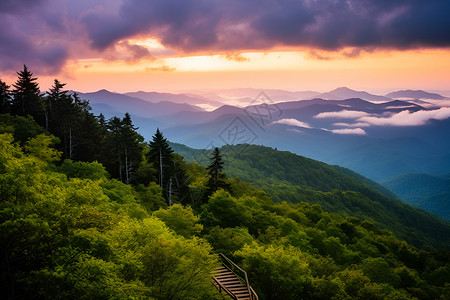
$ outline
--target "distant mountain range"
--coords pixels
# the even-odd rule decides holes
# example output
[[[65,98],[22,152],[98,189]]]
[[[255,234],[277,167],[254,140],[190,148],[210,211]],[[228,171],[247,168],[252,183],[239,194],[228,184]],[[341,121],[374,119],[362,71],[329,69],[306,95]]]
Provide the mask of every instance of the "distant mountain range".
[[[129,112],[133,118],[140,131],[147,139],[153,135],[157,127],[163,130],[169,139],[197,148],[203,148],[210,144],[219,145],[247,142],[276,147],[329,163],[341,165],[356,171],[374,180],[381,180],[394,176],[409,173],[427,173],[437,175],[447,172],[450,166],[450,143],[446,137],[450,126],[449,112],[446,107],[438,111],[407,101],[394,100],[357,91],[346,88],[338,88],[326,94],[338,97],[357,95],[378,101],[372,102],[359,98],[327,100],[319,98],[282,102],[277,102],[266,94],[295,97],[296,93],[282,90],[263,90],[265,97],[261,103],[256,96],[253,105],[242,107],[224,105],[212,111],[207,111],[193,104],[183,102],[190,101],[208,103],[208,99],[203,96],[179,94],[141,92],[122,94],[114,93],[104,90],[92,93],[80,93],[81,98],[89,99],[95,113],[103,113],[108,117]],[[220,95],[241,97],[256,91],[252,89],[220,90]],[[229,129],[241,131],[245,129],[248,135],[236,138]],[[399,91],[396,95],[419,96],[414,93]],[[414,91],[423,96],[431,94],[423,91]],[[379,99],[389,100],[382,103]],[[421,122],[414,126],[413,122]]]
[[[420,90],[402,90],[398,91],[392,92],[385,96],[394,99],[402,98],[411,99],[427,99],[440,100],[447,99],[447,98],[441,95],[435,93],[431,93]]]
[[[368,101],[381,102],[391,101],[393,98],[382,96],[374,95],[364,91],[357,91],[350,89],[346,87],[341,87],[328,92],[319,94],[314,97],[329,100],[343,100],[351,98],[358,98],[363,99]]]
[[[405,201],[439,213],[444,202],[435,198],[433,192],[427,193],[421,199],[412,199],[403,193],[404,180],[384,181],[390,178],[407,174],[422,173],[437,177],[450,171],[450,107],[440,107],[427,105],[432,102],[448,104],[448,99],[438,94],[411,90],[398,91],[381,96],[345,88],[338,88],[327,93],[307,92],[295,92],[279,90],[234,89],[226,90],[192,91],[185,94],[177,94],[150,92],[138,92],[122,94],[102,90],[91,93],[79,93],[82,98],[89,100],[95,114],[103,113],[106,117],[121,116],[126,112],[130,113],[141,134],[149,141],[158,126],[169,140],[195,148],[241,144],[245,143],[263,145],[288,151],[330,164],[343,166],[378,182],[384,182]],[[434,202],[434,209],[416,201]],[[210,112],[199,106],[218,107]]]

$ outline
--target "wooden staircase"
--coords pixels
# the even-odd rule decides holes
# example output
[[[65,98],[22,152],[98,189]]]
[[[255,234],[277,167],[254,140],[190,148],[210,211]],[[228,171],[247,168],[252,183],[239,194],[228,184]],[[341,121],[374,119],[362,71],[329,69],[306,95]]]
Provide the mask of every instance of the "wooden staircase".
[[[218,290],[220,292],[225,291],[228,295],[234,299],[239,300],[258,300],[258,296],[249,284],[246,272],[229,259],[223,254],[218,254],[222,262],[222,267],[216,268],[212,276],[213,282]]]

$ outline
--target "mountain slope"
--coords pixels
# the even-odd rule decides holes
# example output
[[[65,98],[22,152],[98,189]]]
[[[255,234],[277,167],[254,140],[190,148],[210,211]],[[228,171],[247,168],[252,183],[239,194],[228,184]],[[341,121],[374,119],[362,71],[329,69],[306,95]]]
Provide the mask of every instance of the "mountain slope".
[[[420,207],[450,221],[450,179],[426,174],[406,174],[382,181],[382,184],[393,191],[403,200],[408,204]]]
[[[372,187],[356,179],[354,173],[351,177],[347,172],[338,168],[284,151],[279,151],[266,147],[252,145],[222,146],[226,174],[231,177],[237,176],[242,180],[255,184],[270,194],[275,201],[299,202],[303,201],[320,204],[325,211],[343,213],[365,219],[372,220],[378,225],[394,232],[397,236],[423,248],[436,247],[450,248],[450,225],[444,221],[429,213],[403,203],[399,200],[392,199],[373,188],[377,184],[371,183]],[[209,158],[209,151],[192,149],[180,144],[173,144],[173,149],[189,161],[195,161],[205,165]]]
[[[364,91],[357,91],[350,89],[346,87],[340,87],[331,91],[317,95],[316,98],[321,98],[329,100],[342,100],[352,98],[360,98],[369,101],[373,101],[378,102],[382,101],[384,102],[392,100],[391,98],[383,96],[374,95]]]

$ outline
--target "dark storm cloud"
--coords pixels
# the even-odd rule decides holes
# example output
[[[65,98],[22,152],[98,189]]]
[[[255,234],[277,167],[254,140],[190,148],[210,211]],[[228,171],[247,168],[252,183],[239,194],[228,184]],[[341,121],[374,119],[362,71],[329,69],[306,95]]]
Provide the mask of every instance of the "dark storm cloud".
[[[395,1],[375,0],[315,0],[303,1],[281,0],[242,1],[232,0],[227,1],[201,0],[126,0],[116,15],[105,15],[94,12],[85,16],[83,21],[87,26],[93,47],[103,49],[122,39],[138,34],[150,34],[157,35],[165,45],[188,52],[199,50],[257,49],[268,48],[277,45],[304,46],[330,50],[346,47],[379,47],[390,48],[445,47],[450,46],[450,19],[448,15],[450,8],[450,0],[399,0]]]
[[[18,64],[32,62],[49,70],[58,70],[71,55],[78,55],[69,44],[75,40],[77,45],[97,51],[112,49],[122,43],[136,59],[150,56],[144,49],[123,43],[126,39],[141,36],[148,36],[159,39],[164,46],[185,53],[199,52],[210,53],[237,53],[244,50],[268,50],[280,46],[303,47],[315,50],[337,50],[347,47],[366,49],[408,49],[426,47],[450,47],[450,1],[444,0],[264,0],[83,0],[76,1],[62,0],[1,0],[0,5],[0,69],[9,69]],[[348,56],[357,56],[358,50]],[[78,31],[71,30],[75,26]]]

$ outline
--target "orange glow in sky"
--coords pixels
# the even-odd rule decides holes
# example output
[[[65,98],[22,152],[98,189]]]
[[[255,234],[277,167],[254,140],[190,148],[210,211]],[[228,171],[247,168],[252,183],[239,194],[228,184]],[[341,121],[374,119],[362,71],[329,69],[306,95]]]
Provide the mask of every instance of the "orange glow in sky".
[[[404,88],[436,90],[446,90],[450,85],[450,50],[410,50],[408,51],[380,51],[362,54],[354,59],[333,53],[321,53],[322,59],[312,56],[309,51],[296,52],[292,51],[280,52],[249,52],[234,56],[219,55],[175,56],[142,60],[137,62],[109,61],[99,58],[78,60],[70,63],[58,77],[61,81],[68,82],[67,88],[83,92],[94,91],[105,88],[112,91],[123,92],[139,90],[152,91],[181,91],[190,89],[251,87],[258,88],[279,88],[291,90],[312,90],[325,91],[341,86],[374,91],[385,91]],[[55,76],[40,76],[41,89],[47,89]],[[153,42],[152,47],[159,45]]]
[[[181,91],[194,89],[250,87],[254,88],[327,91],[342,86],[374,92],[401,89],[450,90],[450,19],[446,13],[450,6],[448,1],[409,1],[407,6],[403,1],[352,0],[344,1],[236,1],[96,0],[84,1],[51,0],[45,1],[18,2],[13,5],[6,4],[0,19],[0,78],[10,84],[14,83],[17,72],[25,63],[39,80],[42,90],[47,90],[55,78],[68,83],[66,88],[84,92],[106,89],[119,92],[142,90],[147,91]]]

